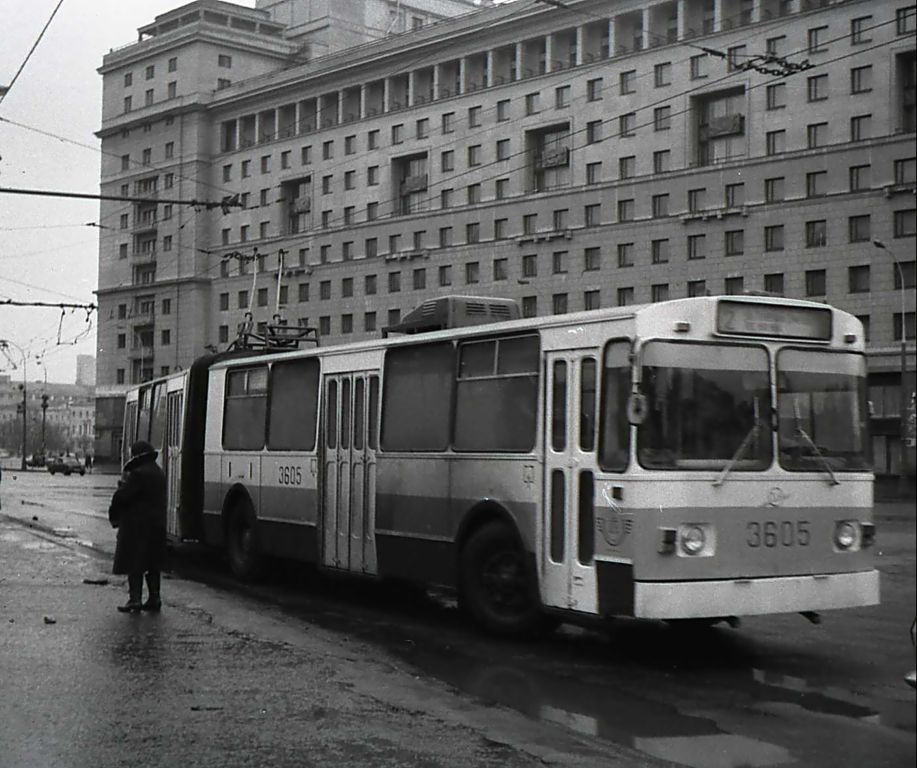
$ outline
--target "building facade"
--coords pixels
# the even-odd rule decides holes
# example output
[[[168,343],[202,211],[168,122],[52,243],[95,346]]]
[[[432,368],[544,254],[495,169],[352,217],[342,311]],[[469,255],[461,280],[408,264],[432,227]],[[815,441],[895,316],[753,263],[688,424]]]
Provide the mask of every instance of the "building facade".
[[[107,54],[103,62],[102,192],[144,198],[142,202],[103,203],[100,253],[98,381],[113,390],[188,365],[204,349],[226,346],[247,314],[262,331],[273,319],[315,327],[326,344],[377,334],[425,299],[450,292],[518,298],[526,316],[706,294],[757,290],[830,302],[861,317],[867,334],[877,472],[901,472],[901,393],[913,391],[915,320],[915,10],[905,0],[667,0],[568,0],[563,8],[527,0],[474,10],[470,3],[366,2],[363,17],[335,18],[326,4],[304,0],[258,4],[256,11],[206,0],[189,4],[141,29],[139,42]],[[226,204],[190,207],[182,199]],[[901,346],[909,372],[902,388]]]

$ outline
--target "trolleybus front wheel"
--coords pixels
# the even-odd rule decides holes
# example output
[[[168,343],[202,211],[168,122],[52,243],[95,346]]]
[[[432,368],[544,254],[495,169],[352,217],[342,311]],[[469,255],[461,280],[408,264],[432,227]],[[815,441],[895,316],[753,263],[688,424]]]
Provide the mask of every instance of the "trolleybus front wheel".
[[[525,554],[517,537],[506,524],[495,521],[486,524],[471,535],[461,553],[460,568],[462,604],[479,624],[490,632],[505,636],[515,636],[531,634],[548,627],[549,619],[542,613],[536,586],[526,562]]]
[[[257,578],[261,564],[261,559],[258,548],[256,520],[253,509],[247,500],[241,500],[236,502],[230,510],[227,528],[227,548],[231,570],[236,577],[244,581],[250,581]]]

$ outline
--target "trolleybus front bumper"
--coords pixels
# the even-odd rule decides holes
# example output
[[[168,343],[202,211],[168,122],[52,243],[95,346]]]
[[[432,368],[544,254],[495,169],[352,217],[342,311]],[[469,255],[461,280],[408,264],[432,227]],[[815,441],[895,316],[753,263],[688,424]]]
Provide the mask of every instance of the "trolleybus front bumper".
[[[757,615],[838,609],[875,605],[879,603],[879,574],[877,570],[859,572],[784,577],[674,582],[634,582],[634,615],[639,618],[664,619],[678,619]]]

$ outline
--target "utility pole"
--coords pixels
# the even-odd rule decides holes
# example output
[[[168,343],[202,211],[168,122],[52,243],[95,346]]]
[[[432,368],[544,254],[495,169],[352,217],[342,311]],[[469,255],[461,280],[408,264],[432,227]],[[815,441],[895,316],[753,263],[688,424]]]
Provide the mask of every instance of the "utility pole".
[[[46,447],[46,413],[48,406],[48,394],[43,394],[41,399],[42,401],[41,407],[42,411],[41,445],[42,457],[46,458],[47,454]]]

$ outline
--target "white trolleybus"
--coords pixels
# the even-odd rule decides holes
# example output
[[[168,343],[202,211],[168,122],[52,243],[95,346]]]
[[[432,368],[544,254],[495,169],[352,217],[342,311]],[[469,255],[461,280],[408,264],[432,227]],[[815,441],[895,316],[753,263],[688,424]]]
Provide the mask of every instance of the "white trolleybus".
[[[874,542],[863,329],[854,316],[822,304],[760,296],[698,298],[522,320],[514,301],[448,296],[428,301],[376,340],[337,346],[234,351],[201,358],[190,369],[138,386],[126,398],[124,444],[147,438],[158,450],[169,480],[169,531],[174,538],[224,547],[236,576],[252,578],[264,557],[291,558],[341,572],[452,587],[475,621],[497,633],[522,633],[555,621],[622,616],[666,620],[731,621],[741,616],[796,612],[817,621],[818,611],[872,605],[880,600]]]

